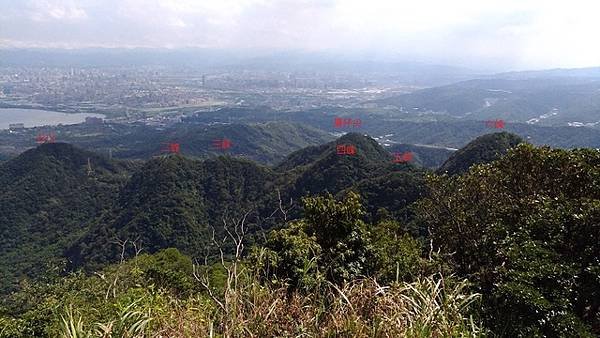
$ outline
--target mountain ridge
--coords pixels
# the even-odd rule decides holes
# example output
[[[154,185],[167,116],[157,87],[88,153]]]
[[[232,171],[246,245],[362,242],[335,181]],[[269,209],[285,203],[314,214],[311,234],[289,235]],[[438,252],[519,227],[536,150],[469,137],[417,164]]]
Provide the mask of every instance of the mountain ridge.
[[[29,176],[28,190],[0,191],[0,198],[9,209],[55,211],[57,219],[64,219],[69,213],[62,214],[55,206],[73,204],[76,208],[87,211],[72,215],[68,221],[55,225],[61,229],[48,228],[58,234],[68,232],[56,247],[48,246],[44,236],[35,239],[40,246],[39,253],[58,261],[68,258],[72,268],[85,267],[92,270],[119,259],[122,252],[119,244],[126,240],[142,247],[150,253],[169,247],[176,247],[195,258],[201,258],[208,253],[211,233],[224,234],[223,220],[233,221],[246,214],[252,241],[261,239],[256,236],[276,225],[284,215],[280,210],[282,201],[291,201],[287,216],[294,218],[300,215],[299,201],[305,196],[329,194],[338,195],[350,191],[359,191],[364,197],[368,218],[374,218],[381,208],[387,209],[389,214],[408,221],[412,214],[406,207],[424,195],[424,178],[427,170],[410,163],[393,163],[393,156],[373,139],[360,133],[349,133],[332,142],[295,152],[275,167],[264,166],[249,160],[228,156],[220,156],[201,160],[177,154],[169,154],[155,157],[143,163],[117,161],[65,144],[52,144],[42,145],[0,165],[0,173],[9,173],[7,168],[20,167],[29,169],[28,165],[39,173],[39,182]],[[6,211],[0,220],[3,230],[13,232],[12,241],[24,243],[28,238],[23,231],[14,231],[16,226],[24,229],[26,221],[9,222],[10,212]],[[356,154],[338,154],[340,145],[356,147]],[[62,195],[62,190],[67,197],[58,204],[47,204],[57,192]],[[12,272],[3,267],[6,276],[19,276],[20,266]],[[50,169],[36,158],[52,157]],[[0,183],[16,177],[11,173],[0,177]],[[26,198],[32,193],[40,195],[41,199]],[[51,179],[51,173],[61,176],[62,180]],[[92,172],[88,172],[87,159],[92,163]],[[42,271],[32,270],[30,277],[34,277]],[[46,184],[55,181],[60,187]],[[55,154],[66,164],[55,160]],[[19,219],[23,220],[30,216],[21,215]],[[135,254],[129,249],[127,255]]]
[[[16,285],[16,277],[34,277],[46,268],[48,264],[61,264],[57,259],[64,248],[80,233],[88,226],[90,220],[99,215],[116,195],[117,191],[127,178],[127,170],[133,166],[126,163],[111,161],[99,155],[78,149],[70,145],[59,143],[55,144],[44,144],[0,165],[0,261],[16,263],[8,265],[4,264],[0,265],[0,290],[12,290]],[[49,258],[44,265],[38,264],[44,257]],[[93,170],[88,171],[88,162]]]

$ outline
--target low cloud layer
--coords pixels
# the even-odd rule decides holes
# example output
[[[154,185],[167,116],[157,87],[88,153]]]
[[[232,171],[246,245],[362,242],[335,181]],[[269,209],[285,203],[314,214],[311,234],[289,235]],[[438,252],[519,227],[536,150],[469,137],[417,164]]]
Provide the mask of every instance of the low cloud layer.
[[[445,1],[441,0],[401,1],[379,0],[76,0],[0,0],[0,47],[59,47],[63,48],[96,47],[198,47],[235,49],[328,51],[365,54],[379,57],[408,59],[468,66],[511,68],[579,67],[600,65],[600,46],[597,42],[600,22],[597,18],[600,7],[596,2],[576,0],[567,2],[530,0],[493,0],[483,1],[465,0]]]

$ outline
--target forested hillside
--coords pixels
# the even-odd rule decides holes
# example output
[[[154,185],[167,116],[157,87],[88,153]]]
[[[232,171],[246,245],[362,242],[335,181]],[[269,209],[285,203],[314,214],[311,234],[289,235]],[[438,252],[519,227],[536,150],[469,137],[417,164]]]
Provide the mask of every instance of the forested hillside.
[[[125,187],[121,190],[112,207],[94,222],[89,232],[82,237],[68,252],[69,259],[76,266],[86,265],[94,267],[118,260],[122,248],[114,243],[128,239],[135,242],[147,252],[153,252],[174,246],[190,256],[203,258],[207,254],[215,254],[206,251],[212,235],[212,229],[216,229],[218,235],[222,236],[225,231],[223,227],[223,219],[230,219],[246,215],[248,224],[259,225],[261,217],[267,217],[276,207],[275,198],[276,190],[273,185],[274,173],[268,168],[259,166],[251,162],[225,157],[203,161],[191,160],[178,155],[174,155],[153,159],[133,175]],[[266,210],[267,206],[272,206],[271,210]]]
[[[475,288],[482,296],[481,318],[493,332],[507,337],[558,336],[588,337],[600,334],[600,231],[600,151],[585,149],[567,151],[521,145],[495,162],[474,167],[462,176],[430,177],[430,196],[419,202],[416,210],[421,226],[426,226],[431,233],[432,248],[438,248],[452,271],[471,280]]]
[[[60,266],[62,251],[79,235],[86,231],[91,219],[100,215],[117,195],[119,189],[127,179],[129,170],[133,168],[132,164],[110,161],[94,153],[83,151],[67,144],[43,144],[0,166],[0,288],[3,293],[13,289],[26,277],[38,276],[44,272]]]
[[[321,151],[314,157],[301,155],[314,149],[308,148],[290,156],[274,169],[246,160],[225,156],[201,161],[174,154],[156,157],[144,163],[111,161],[104,157],[78,149],[68,144],[46,144],[25,153],[3,165],[1,179],[4,188],[0,196],[5,202],[1,228],[5,233],[2,249],[7,258],[0,263],[4,273],[3,290],[10,290],[26,275],[33,278],[40,276],[47,267],[33,264],[42,261],[61,266],[66,263],[71,268],[85,267],[88,271],[119,260],[122,254],[131,255],[136,249],[129,246],[123,253],[123,243],[127,241],[150,253],[173,246],[195,258],[214,257],[218,253],[208,249],[214,228],[216,236],[224,235],[223,221],[245,216],[251,239],[260,241],[263,232],[277,225],[277,221],[284,217],[283,208],[287,209],[286,217],[297,217],[301,211],[300,197],[326,192],[337,194],[347,189],[356,189],[367,194],[374,203],[366,205],[372,217],[378,209],[399,204],[404,207],[417,199],[424,187],[422,181],[425,171],[408,164],[393,164],[391,155],[370,138],[357,134],[349,134],[333,142],[315,148]],[[335,151],[338,144],[356,146],[355,155],[340,155]],[[392,196],[401,197],[401,202],[375,204],[383,201],[393,201]],[[403,177],[405,184],[398,188],[398,177]],[[23,255],[34,247],[35,254]],[[396,173],[389,182],[386,176],[391,173]]]
[[[116,153],[122,157],[147,158],[160,153],[167,142],[178,142],[181,147],[181,152],[187,156],[206,158],[222,155],[241,156],[265,164],[273,164],[279,161],[293,151],[312,145],[317,145],[332,140],[332,136],[320,130],[298,124],[282,122],[271,122],[266,123],[211,125],[195,125],[179,124],[158,133],[158,137],[142,144],[131,144],[131,149],[125,153]],[[229,147],[220,147],[217,142],[225,140],[231,143]]]
[[[332,142],[296,151],[273,168],[229,156],[198,160],[175,154],[154,158],[142,164],[112,161],[65,144],[42,145],[0,165],[2,189],[2,231],[3,271],[9,276],[0,307],[0,337],[112,336],[169,337],[200,336],[247,336],[468,337],[597,336],[600,332],[600,250],[600,151],[591,149],[564,150],[533,146],[508,133],[488,134],[456,152],[444,170],[455,175],[441,175],[410,163],[394,163],[394,156],[369,137],[352,132]],[[53,267],[35,265],[40,261],[55,263]]]

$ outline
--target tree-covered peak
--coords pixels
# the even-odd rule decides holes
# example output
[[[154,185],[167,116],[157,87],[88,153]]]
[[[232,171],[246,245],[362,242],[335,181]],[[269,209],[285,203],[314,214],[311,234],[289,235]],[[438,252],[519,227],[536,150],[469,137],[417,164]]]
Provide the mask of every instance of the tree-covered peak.
[[[34,170],[52,167],[57,167],[81,174],[85,174],[87,169],[88,159],[92,169],[102,168],[112,172],[117,170],[116,163],[98,154],[78,148],[70,144],[64,143],[51,143],[40,145],[25,152],[3,164],[2,171],[13,175],[21,175]]]
[[[342,136],[336,140],[319,146],[308,147],[297,151],[291,154],[275,168],[281,171],[290,170],[298,167],[314,165],[318,162],[326,162],[331,163],[340,161],[343,162],[361,162],[374,164],[377,163],[391,162],[392,156],[372,138],[366,135],[355,133],[349,133]]]
[[[354,145],[357,150],[357,156],[371,162],[386,162],[391,161],[391,155],[381,146],[372,138],[367,135],[358,133],[348,133],[339,138],[336,142],[337,145],[341,144],[345,144]]]
[[[447,173],[452,175],[465,173],[472,165],[491,162],[506,154],[508,150],[525,141],[522,138],[514,134],[506,132],[495,133],[487,134],[479,137],[469,143],[464,147],[455,152],[438,170],[439,173]]]

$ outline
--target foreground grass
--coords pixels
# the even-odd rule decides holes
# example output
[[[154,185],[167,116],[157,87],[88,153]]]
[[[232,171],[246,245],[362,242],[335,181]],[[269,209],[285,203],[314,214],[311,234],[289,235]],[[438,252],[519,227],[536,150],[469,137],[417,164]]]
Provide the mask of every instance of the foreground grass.
[[[60,336],[69,338],[88,337],[479,337],[484,335],[478,326],[464,314],[479,296],[463,294],[465,283],[457,283],[452,286],[444,286],[444,279],[431,276],[412,283],[400,283],[383,287],[373,280],[358,280],[340,287],[328,283],[310,292],[295,291],[290,293],[286,287],[272,288],[256,282],[238,284],[237,289],[225,289],[222,298],[213,300],[199,295],[182,300],[158,293],[141,298],[124,307],[107,322],[89,322],[73,308],[68,308],[60,318]]]
[[[91,275],[80,272],[45,283],[23,284],[21,291],[0,302],[0,338],[43,337],[85,338],[94,337],[114,338],[155,337],[411,337],[481,337],[485,335],[479,324],[469,316],[479,299],[479,295],[467,292],[467,282],[443,277],[439,274],[417,278],[410,282],[396,282],[383,286],[372,278],[357,279],[340,285],[333,284],[323,279],[313,278],[311,284],[292,287],[282,280],[265,280],[264,274],[258,273],[257,264],[242,260],[199,266],[173,248],[151,255],[143,255],[108,267]]]

